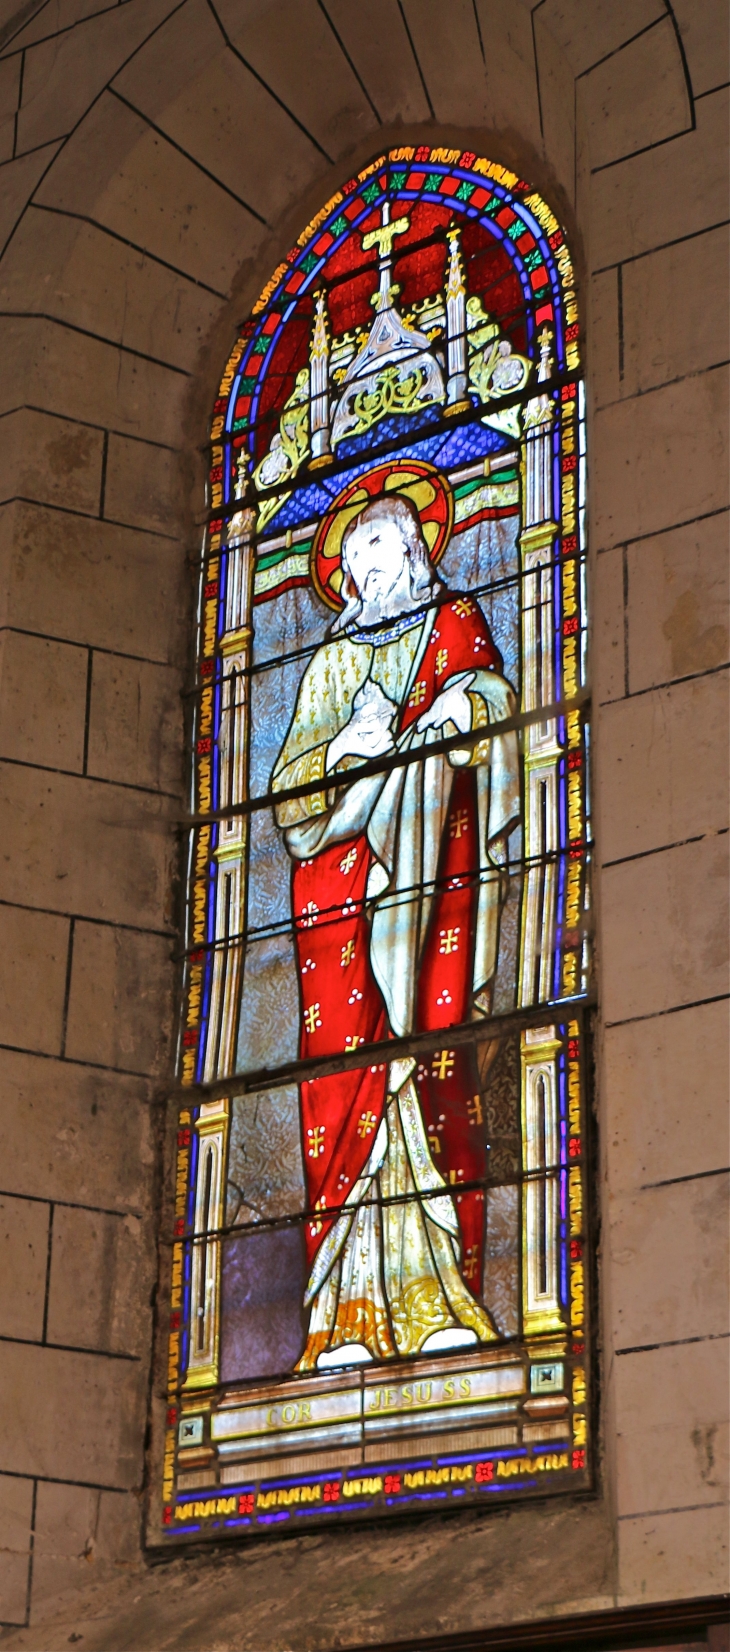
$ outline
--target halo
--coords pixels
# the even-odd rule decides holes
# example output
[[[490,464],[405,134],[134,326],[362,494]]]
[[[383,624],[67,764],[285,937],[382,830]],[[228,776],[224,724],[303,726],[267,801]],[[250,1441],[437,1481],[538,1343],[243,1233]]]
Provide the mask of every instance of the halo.
[[[341,557],[342,538],[349,523],[375,498],[393,493],[402,495],[416,505],[431,562],[436,566],[444,552],[453,527],[454,507],[452,491],[445,477],[433,466],[425,461],[394,460],[383,462],[355,478],[341,491],[320,523],[313,542],[310,560],[312,582],[318,594],[330,609],[340,610],[344,605],[340,592],[342,580]]]

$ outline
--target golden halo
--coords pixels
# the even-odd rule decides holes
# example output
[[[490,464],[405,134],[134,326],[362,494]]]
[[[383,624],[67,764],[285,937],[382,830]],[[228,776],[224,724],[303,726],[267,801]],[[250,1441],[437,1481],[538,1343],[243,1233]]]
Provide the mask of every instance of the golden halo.
[[[435,566],[442,557],[453,527],[454,509],[452,490],[445,477],[432,465],[424,461],[400,459],[385,461],[353,479],[339,494],[320,523],[315,536],[310,557],[311,578],[317,593],[330,608],[338,610],[344,606],[340,591],[342,581],[341,552],[343,534],[351,521],[376,497],[396,493],[410,499],[418,511],[424,538],[432,562]]]

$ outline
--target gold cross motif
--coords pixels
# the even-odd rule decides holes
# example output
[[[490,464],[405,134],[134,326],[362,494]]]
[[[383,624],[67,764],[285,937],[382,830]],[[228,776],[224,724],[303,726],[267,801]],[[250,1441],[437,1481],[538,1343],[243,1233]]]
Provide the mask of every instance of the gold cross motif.
[[[435,665],[436,675],[441,675],[446,670],[448,663],[448,650],[444,648],[437,650]]]
[[[370,1111],[361,1114],[357,1127],[358,1134],[363,1138],[372,1132],[377,1122],[376,1116]]]
[[[478,1249],[476,1245],[472,1245],[467,1251],[463,1267],[464,1279],[471,1280],[476,1277],[478,1266]]]
[[[319,1012],[321,1005],[317,1002],[307,1008],[304,1012],[304,1016],[305,1026],[308,1033],[313,1033],[318,1026],[319,1028],[322,1024]]]
[[[453,811],[449,818],[449,831],[451,839],[459,839],[468,832],[469,817],[466,809]]]
[[[409,705],[415,707],[422,703],[426,694],[426,683],[422,680],[418,680],[415,684],[409,697]]]
[[[357,860],[357,849],[352,846],[339,864],[339,869],[343,874],[347,874],[353,867]]]
[[[458,951],[458,936],[460,932],[459,926],[440,931],[440,940],[439,953],[447,955]]]
[[[438,1137],[435,1133],[433,1134],[429,1133],[428,1137],[428,1141],[432,1154],[440,1154],[441,1150],[441,1145]]]
[[[360,1044],[364,1043],[364,1038],[357,1035],[351,1035],[346,1037],[344,1046],[346,1051],[350,1051],[356,1049]]]
[[[324,1147],[324,1142],[325,1126],[308,1128],[307,1133],[309,1139],[308,1152],[308,1156],[316,1159],[323,1153]]]
[[[341,968],[347,968],[355,956],[355,946],[354,942],[351,938],[341,949]]]
[[[454,1065],[454,1052],[445,1049],[434,1053],[431,1070],[433,1076],[443,1080],[453,1071]]]
[[[454,611],[460,618],[469,616],[474,612],[473,603],[465,599],[460,599],[452,605]]]
[[[478,1125],[483,1123],[483,1115],[480,1094],[476,1094],[467,1100],[467,1107],[470,1123]]]
[[[322,1228],[322,1221],[314,1221],[310,1223],[310,1233],[314,1236],[320,1232]],[[315,1209],[320,1211],[326,1209],[326,1197],[322,1195],[316,1202]]]
[[[386,202],[383,209],[383,222],[381,226],[369,232],[363,237],[362,246],[364,251],[370,250],[373,246],[377,246],[381,260],[390,258],[394,238],[406,232],[409,226],[409,221],[407,217],[403,216],[389,222],[387,216],[389,208]]]

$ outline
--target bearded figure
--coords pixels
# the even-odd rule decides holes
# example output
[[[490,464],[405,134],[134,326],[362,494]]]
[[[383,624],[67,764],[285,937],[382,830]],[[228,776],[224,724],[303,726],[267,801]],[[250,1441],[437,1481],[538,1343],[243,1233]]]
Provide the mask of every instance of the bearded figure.
[[[292,863],[292,903],[302,1014],[300,1055],[309,1059],[490,1016],[501,912],[507,884],[507,840],[520,815],[517,736],[489,728],[513,716],[517,704],[483,614],[473,598],[448,591],[431,563],[417,508],[408,497],[394,493],[374,499],[351,520],[341,539],[342,609],[303,676],[290,728],[271,780],[275,792],[292,793],[276,805],[276,818]],[[408,1056],[304,1082],[299,1087],[309,1212],[307,1223],[309,1335],[298,1369],[322,1369],[376,1359],[432,1354],[493,1340],[497,1334],[482,1297],[485,1207],[483,1186],[459,1188],[484,1181],[488,1157],[473,1050],[450,1048],[446,1030],[442,1046],[418,1061]],[[400,761],[360,775],[361,766],[391,755]],[[476,734],[466,745],[434,750],[448,738]]]

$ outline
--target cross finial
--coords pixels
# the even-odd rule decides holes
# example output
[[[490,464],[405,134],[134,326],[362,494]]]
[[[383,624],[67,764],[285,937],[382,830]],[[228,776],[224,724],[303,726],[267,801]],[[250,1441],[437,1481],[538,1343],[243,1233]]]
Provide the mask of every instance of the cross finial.
[[[363,238],[362,244],[364,252],[377,245],[379,256],[379,289],[372,301],[378,311],[389,308],[393,291],[391,283],[391,268],[393,240],[396,236],[404,233],[409,226],[409,219],[404,216],[390,221],[390,203],[385,199],[382,209],[382,221],[381,226],[367,233]]]
[[[383,261],[391,258],[393,241],[396,236],[404,233],[408,229],[409,220],[404,215],[390,222],[390,203],[385,199],[382,209],[382,222],[381,226],[369,232],[364,236],[362,244],[364,252],[374,246],[378,247],[382,267]]]
[[[552,357],[550,348],[553,337],[552,331],[546,324],[538,336],[538,342],[540,346],[540,361],[537,374],[538,382],[542,382],[550,378],[552,365]]]

